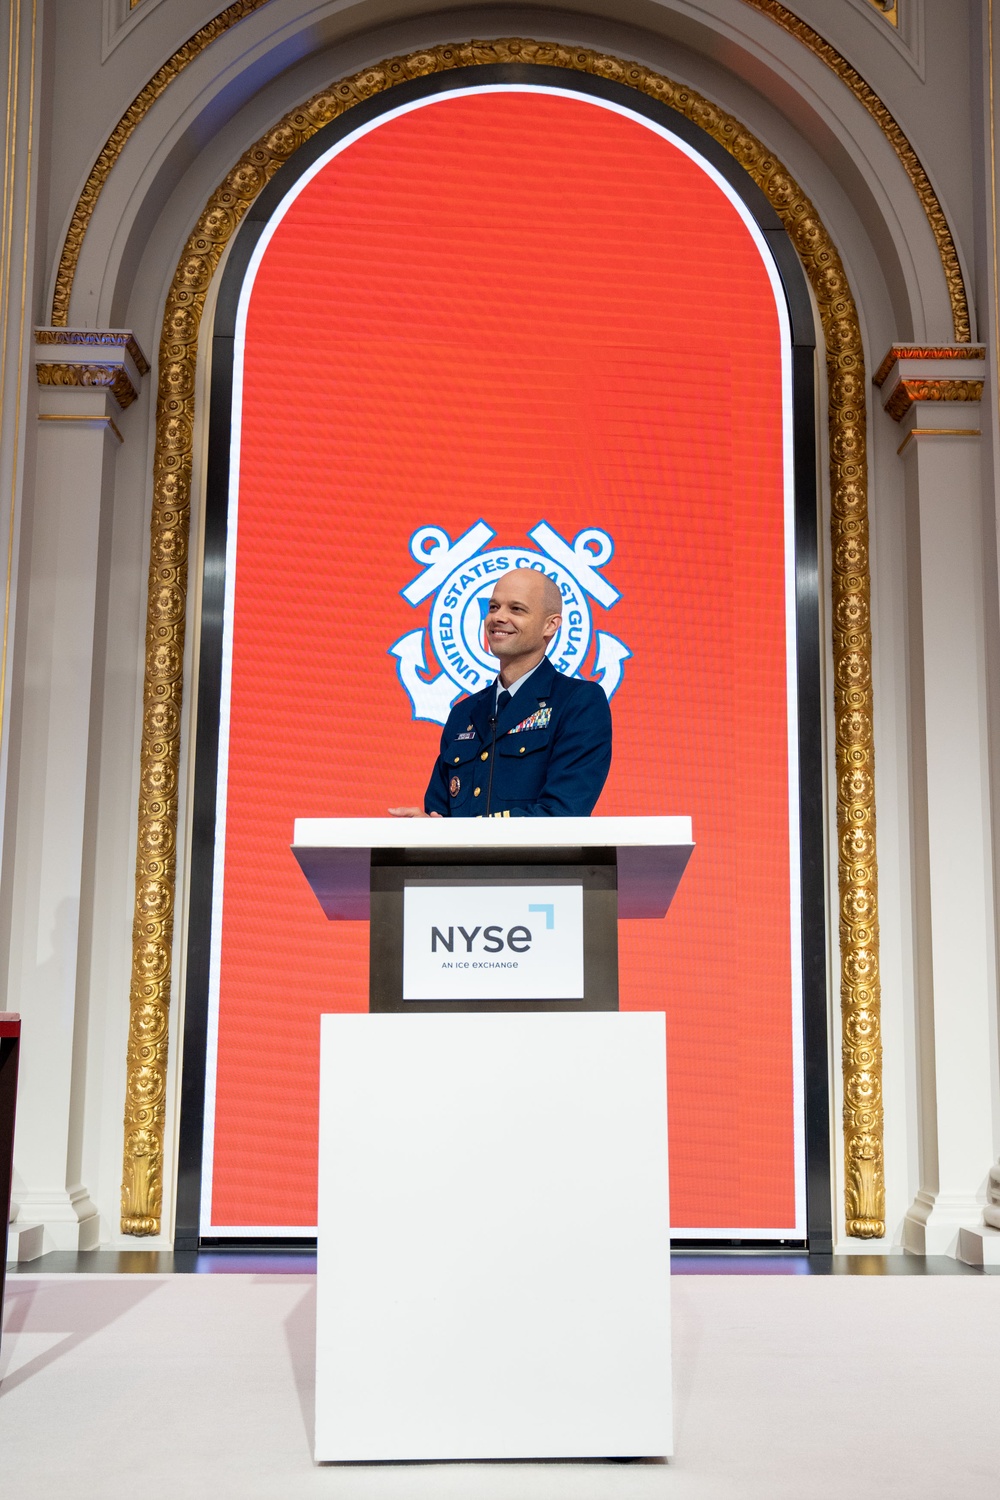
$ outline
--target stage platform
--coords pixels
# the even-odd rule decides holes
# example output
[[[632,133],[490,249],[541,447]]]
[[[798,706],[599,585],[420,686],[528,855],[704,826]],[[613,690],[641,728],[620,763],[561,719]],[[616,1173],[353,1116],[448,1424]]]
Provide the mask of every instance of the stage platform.
[[[158,1251],[125,1249],[76,1252],[52,1252],[20,1265],[8,1263],[8,1275],[48,1276],[54,1274],[145,1275],[192,1274],[315,1274],[316,1254],[314,1245],[261,1247],[230,1244],[189,1251]],[[808,1254],[803,1250],[766,1248],[675,1250],[671,1257],[671,1275],[888,1276],[967,1276],[1000,1275],[1000,1267],[973,1267],[948,1256],[924,1256],[896,1253],[890,1255],[858,1252],[835,1255]]]
[[[311,1458],[315,1281],[306,1256],[208,1253],[166,1271],[130,1251],[131,1265],[108,1271],[116,1252],[94,1252],[86,1269],[60,1270],[50,1256],[10,1277],[0,1364],[0,1449],[5,1488],[22,1500],[48,1500],[57,1493],[92,1500],[129,1493],[157,1500],[291,1500],[320,1496],[346,1500],[787,1500],[839,1500],[846,1494],[989,1500],[996,1494],[996,1413],[1000,1408],[1000,1279],[949,1263],[899,1256],[814,1259],[793,1256],[676,1256],[673,1290],[676,1457],[668,1463],[579,1462],[314,1466]]]

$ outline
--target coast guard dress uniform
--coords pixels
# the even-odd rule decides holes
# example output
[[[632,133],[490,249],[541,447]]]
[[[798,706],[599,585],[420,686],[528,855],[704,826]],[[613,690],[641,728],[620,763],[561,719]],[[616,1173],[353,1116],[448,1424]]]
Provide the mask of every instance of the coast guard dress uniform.
[[[425,812],[454,817],[512,816],[590,816],[605,783],[611,763],[612,723],[607,697],[599,684],[561,675],[546,658],[517,684],[513,694],[499,693],[496,682],[453,707],[443,731],[439,756],[424,799]]]

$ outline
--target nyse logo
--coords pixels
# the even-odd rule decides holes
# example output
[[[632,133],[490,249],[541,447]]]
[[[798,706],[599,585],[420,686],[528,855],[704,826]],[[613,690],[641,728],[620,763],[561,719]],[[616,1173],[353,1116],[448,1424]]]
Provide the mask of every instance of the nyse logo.
[[[578,999],[583,997],[583,894],[581,884],[549,885],[432,886],[421,883],[404,886],[403,919],[403,1000],[457,1000]]]
[[[505,946],[512,952],[521,954],[529,951],[532,943],[532,933],[528,927],[518,924],[509,928],[505,935],[502,925],[475,926],[470,933],[461,924],[457,928],[457,934],[465,942],[465,952],[472,955],[477,937],[481,938],[478,950],[488,954],[496,954],[504,951]],[[431,953],[437,953],[440,948],[450,954],[455,952],[456,928],[452,925],[443,931],[435,926],[431,927]]]

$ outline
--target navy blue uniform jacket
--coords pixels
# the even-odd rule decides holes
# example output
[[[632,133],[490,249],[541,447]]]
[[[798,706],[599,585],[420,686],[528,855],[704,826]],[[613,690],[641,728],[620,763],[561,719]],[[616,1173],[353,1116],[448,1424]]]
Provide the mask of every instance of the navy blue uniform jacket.
[[[546,658],[506,706],[497,721],[495,742],[490,720],[496,700],[496,683],[459,702],[452,710],[442,733],[440,754],[425,795],[425,811],[455,817],[502,816],[590,816],[605,783],[611,763],[612,723],[607,697],[599,684],[561,675]]]

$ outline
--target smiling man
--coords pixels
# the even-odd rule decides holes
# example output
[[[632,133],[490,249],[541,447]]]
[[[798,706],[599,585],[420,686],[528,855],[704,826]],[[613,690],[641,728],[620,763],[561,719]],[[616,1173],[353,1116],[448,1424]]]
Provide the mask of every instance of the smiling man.
[[[538,570],[518,569],[506,573],[493,589],[485,624],[487,644],[500,665],[498,680],[454,706],[443,731],[439,755],[421,808],[391,808],[392,815],[405,817],[590,816],[603,787],[611,764],[612,719],[606,695],[598,684],[559,674],[545,655],[561,624],[562,599],[557,584]]]

